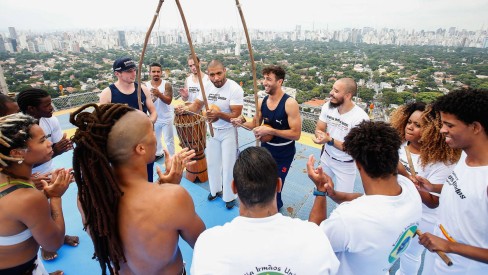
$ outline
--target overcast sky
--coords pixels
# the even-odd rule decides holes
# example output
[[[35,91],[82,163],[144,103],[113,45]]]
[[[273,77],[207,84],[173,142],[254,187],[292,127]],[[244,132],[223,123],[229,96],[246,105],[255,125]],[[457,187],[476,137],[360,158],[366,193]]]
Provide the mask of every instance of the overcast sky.
[[[240,0],[247,24],[249,29],[293,30],[296,25],[301,25],[303,29],[321,28],[340,29],[345,27],[360,28],[368,26],[378,28],[384,27],[396,28],[433,30],[452,27],[471,30],[488,29],[488,0],[334,0]],[[158,0],[76,0],[0,0],[0,33],[7,32],[8,27],[14,27],[19,31],[33,31],[108,28],[122,30],[140,29],[147,30],[158,4]],[[242,28],[235,0],[180,0],[187,21],[191,29],[228,28]],[[183,26],[174,0],[165,0],[159,18],[153,30],[161,30],[179,28]]]

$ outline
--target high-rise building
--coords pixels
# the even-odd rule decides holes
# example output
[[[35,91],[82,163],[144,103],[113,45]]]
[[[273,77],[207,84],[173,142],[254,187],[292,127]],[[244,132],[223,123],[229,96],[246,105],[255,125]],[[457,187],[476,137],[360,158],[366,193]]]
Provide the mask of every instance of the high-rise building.
[[[5,41],[6,40],[4,40],[2,35],[0,35],[0,53],[5,52],[6,52]]]
[[[483,41],[483,48],[488,48],[488,37],[485,37]]]
[[[3,69],[1,65],[0,66],[0,93],[7,95],[8,95],[8,89],[5,78],[3,73]]]
[[[127,43],[125,33],[125,31],[118,31],[118,34],[119,46],[123,48],[127,48]]]
[[[18,37],[16,31],[14,27],[9,27],[10,38],[15,39],[19,38]]]

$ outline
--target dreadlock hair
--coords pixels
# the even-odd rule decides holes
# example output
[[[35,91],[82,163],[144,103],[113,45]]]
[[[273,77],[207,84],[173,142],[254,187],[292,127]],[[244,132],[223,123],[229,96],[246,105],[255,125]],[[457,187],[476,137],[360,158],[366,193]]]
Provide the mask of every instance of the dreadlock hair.
[[[41,102],[41,99],[50,96],[48,92],[42,89],[34,88],[30,88],[20,92],[17,96],[17,102],[21,111],[26,114],[29,105],[30,106],[38,107]]]
[[[343,145],[345,152],[352,156],[353,159],[362,166],[366,173],[372,178],[385,178],[392,175],[397,175],[397,167],[399,160],[399,156],[398,151],[402,142],[396,130],[386,123],[381,121],[374,122],[372,121],[364,121],[352,129],[345,138]]]
[[[30,116],[20,113],[16,113],[11,115],[0,117],[0,171],[8,174],[12,174],[4,170],[9,166],[10,161],[11,162],[24,160],[22,158],[18,158],[10,157],[10,151],[14,149],[27,147],[27,141],[30,137],[30,130],[33,125],[37,124],[37,120]]]
[[[422,115],[421,120],[421,143],[420,154],[421,166],[424,167],[431,163],[442,162],[447,165],[455,164],[460,158],[462,150],[449,147],[445,141],[445,136],[439,131],[442,127],[442,122],[440,117],[440,113],[433,110],[432,106],[428,106]]]
[[[479,89],[468,88],[456,90],[440,97],[433,103],[433,108],[437,111],[454,115],[460,120],[466,124],[470,124],[476,121],[480,123],[484,129],[486,135],[488,135],[488,117],[486,114],[486,106],[488,106],[488,89]]]
[[[76,145],[73,154],[73,165],[74,175],[78,188],[79,200],[86,218],[84,228],[88,228],[94,244],[94,257],[98,260],[102,270],[102,274],[106,275],[106,268],[113,274],[117,274],[120,269],[120,261],[126,262],[118,227],[118,208],[120,199],[123,194],[117,183],[109,158],[107,141],[112,128],[119,119],[127,113],[136,110],[124,104],[104,104],[99,106],[95,104],[86,104],[70,115],[70,122],[78,127],[72,140]],[[93,112],[89,112],[87,108],[94,108]]]
[[[391,114],[390,119],[390,125],[397,130],[403,143],[405,140],[405,128],[409,119],[412,114],[416,111],[424,112],[426,105],[424,102],[414,102],[403,105],[398,108]]]

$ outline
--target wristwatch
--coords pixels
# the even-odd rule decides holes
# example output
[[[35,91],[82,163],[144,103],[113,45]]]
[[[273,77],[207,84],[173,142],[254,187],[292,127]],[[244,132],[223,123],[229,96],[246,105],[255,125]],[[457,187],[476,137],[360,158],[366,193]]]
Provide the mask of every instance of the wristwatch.
[[[318,189],[314,188],[313,195],[316,196],[326,196],[327,194],[326,190],[325,192],[317,190]]]
[[[327,142],[328,145],[333,146],[334,145],[334,141],[335,141],[333,137],[331,140]]]

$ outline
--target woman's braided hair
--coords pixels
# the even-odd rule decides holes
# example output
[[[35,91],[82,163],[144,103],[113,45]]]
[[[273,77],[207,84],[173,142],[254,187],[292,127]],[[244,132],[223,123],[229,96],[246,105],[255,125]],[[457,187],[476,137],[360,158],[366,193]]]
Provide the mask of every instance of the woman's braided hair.
[[[22,158],[18,158],[10,157],[10,152],[12,149],[23,148],[27,148],[27,141],[30,137],[29,133],[32,126],[37,124],[37,120],[30,116],[20,113],[16,113],[8,116],[0,117],[0,171],[7,172],[3,170],[9,166],[9,162],[18,161],[22,161]]]
[[[102,269],[102,274],[106,274],[106,268],[113,274],[117,274],[120,267],[119,261],[126,261],[118,228],[118,210],[120,198],[123,194],[117,183],[111,163],[108,158],[107,145],[108,136],[115,123],[128,112],[136,110],[124,104],[104,104],[99,106],[95,104],[86,104],[70,115],[70,122],[78,128],[71,140],[76,144],[73,155],[73,163],[74,175],[78,188],[79,199],[85,218],[84,229],[88,228],[94,244],[95,256]],[[95,108],[91,113],[88,108]]]

